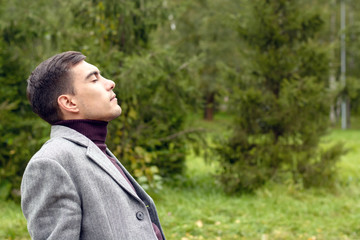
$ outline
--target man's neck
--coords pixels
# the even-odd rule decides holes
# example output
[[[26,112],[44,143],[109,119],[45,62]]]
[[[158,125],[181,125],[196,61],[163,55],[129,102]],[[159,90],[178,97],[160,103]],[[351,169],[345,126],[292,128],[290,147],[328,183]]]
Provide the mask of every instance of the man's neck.
[[[100,149],[104,151],[106,148],[105,142],[107,133],[107,128],[108,122],[102,121],[93,120],[81,119],[75,119],[73,120],[63,120],[55,123],[54,125],[60,125],[68,127],[79,132],[87,137],[97,145]]]

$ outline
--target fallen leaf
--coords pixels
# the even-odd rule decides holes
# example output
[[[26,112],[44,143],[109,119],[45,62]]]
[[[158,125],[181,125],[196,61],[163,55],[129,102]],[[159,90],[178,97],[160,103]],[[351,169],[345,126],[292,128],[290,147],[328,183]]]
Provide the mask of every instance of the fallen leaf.
[[[203,222],[200,220],[199,219],[196,223],[196,225],[200,228],[204,227],[203,226]]]

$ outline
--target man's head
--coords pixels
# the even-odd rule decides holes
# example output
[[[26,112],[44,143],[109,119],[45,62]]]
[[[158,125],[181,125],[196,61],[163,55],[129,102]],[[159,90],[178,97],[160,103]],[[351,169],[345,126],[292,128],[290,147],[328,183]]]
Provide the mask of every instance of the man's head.
[[[27,95],[34,112],[46,121],[53,124],[61,120],[76,119],[85,119],[109,121],[115,118],[121,114],[121,109],[112,90],[115,85],[113,81],[103,78],[96,67],[84,61],[85,56],[78,52],[70,51],[55,55],[40,64],[32,73],[28,79]]]

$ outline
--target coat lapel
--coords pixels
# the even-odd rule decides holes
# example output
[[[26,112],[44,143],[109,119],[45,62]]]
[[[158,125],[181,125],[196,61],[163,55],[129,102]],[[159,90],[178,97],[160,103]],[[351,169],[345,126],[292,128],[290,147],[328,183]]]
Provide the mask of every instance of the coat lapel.
[[[72,129],[64,126],[54,125],[51,129],[51,138],[60,137],[64,138],[68,140],[76,143],[79,145],[87,148],[86,156],[91,160],[96,163],[99,167],[109,175],[126,191],[131,195],[137,199],[141,201],[129,184],[121,174],[102,151],[89,139],[87,137]]]
[[[86,155],[108,174],[123,188],[130,194],[134,196],[134,197],[138,199],[137,195],[134,191],[129,184],[121,174],[102,151],[93,143],[90,140],[89,146],[88,146]]]
[[[117,163],[123,171],[125,175],[126,175],[128,179],[136,190],[137,192],[139,191],[145,193],[145,191],[143,189],[132,176],[127,170],[116,157],[109,149],[107,149],[107,153],[112,157],[117,160]],[[140,195],[139,197],[141,198]]]

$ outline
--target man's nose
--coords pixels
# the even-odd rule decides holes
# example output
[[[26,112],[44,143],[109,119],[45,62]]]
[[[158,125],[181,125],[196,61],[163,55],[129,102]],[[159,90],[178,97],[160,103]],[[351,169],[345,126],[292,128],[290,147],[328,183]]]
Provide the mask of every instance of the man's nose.
[[[108,87],[110,91],[111,90],[114,89],[115,85],[115,82],[111,80],[107,79],[106,78],[107,84],[107,89]]]

